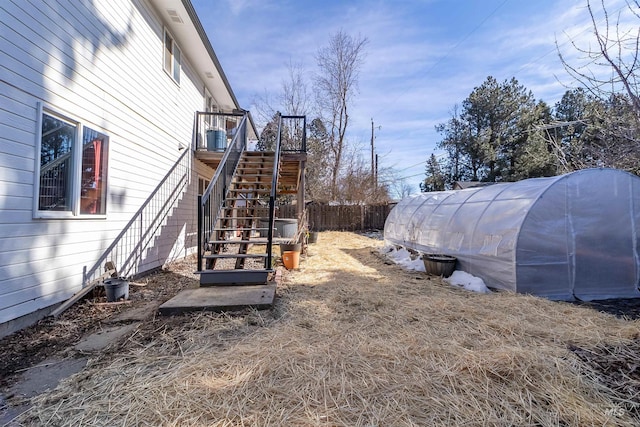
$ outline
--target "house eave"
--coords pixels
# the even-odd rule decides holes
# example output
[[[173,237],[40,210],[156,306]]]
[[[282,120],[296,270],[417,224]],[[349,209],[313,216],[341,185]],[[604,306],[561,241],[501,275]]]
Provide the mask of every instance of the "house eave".
[[[168,28],[186,57],[189,63],[200,78],[209,92],[214,98],[220,111],[229,112],[242,109],[235,95],[199,18],[190,0],[149,0],[161,17],[164,25]],[[251,128],[254,135],[258,134],[252,118],[250,116]]]

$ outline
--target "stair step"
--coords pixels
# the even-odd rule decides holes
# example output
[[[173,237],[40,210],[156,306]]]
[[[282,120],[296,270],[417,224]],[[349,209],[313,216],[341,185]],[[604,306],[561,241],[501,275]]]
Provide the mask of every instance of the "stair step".
[[[275,165],[273,159],[265,159],[265,161],[240,160],[239,164],[239,168],[241,166],[271,166]]]
[[[233,180],[232,185],[239,186],[251,186],[266,187],[270,187],[271,185],[271,178],[268,179],[270,180],[258,181],[234,181]]]
[[[250,228],[244,227],[238,228],[232,227],[234,228],[215,228],[210,231],[215,232],[225,232],[246,231],[253,231],[251,230],[260,231],[268,231],[269,229],[268,227],[264,228],[260,228],[258,227],[254,228]]]
[[[229,254],[225,253],[223,254],[215,254],[203,255],[204,260],[205,259],[217,259],[242,258],[267,258],[268,254]]]
[[[259,284],[267,283],[268,275],[272,270],[260,269],[262,270],[204,270],[195,273],[200,275],[200,286],[230,285],[228,284],[236,285]]]
[[[224,216],[219,219],[224,220],[231,220],[233,219],[241,221],[244,220],[258,220],[258,218],[253,216],[249,217],[243,217],[235,216],[237,217],[229,216]]]
[[[272,191],[269,189],[229,189],[228,192],[231,193],[253,193],[264,194],[268,194]]]
[[[226,207],[222,207],[223,211],[222,215],[224,216],[224,212],[240,211],[250,209],[268,209],[268,207],[266,206],[256,206],[252,207],[240,206],[232,207],[228,206]]]
[[[271,188],[271,182],[239,182],[235,181],[231,183],[235,188],[239,188],[246,189],[249,187],[249,189],[256,188],[262,190],[270,190]]]
[[[225,202],[228,201],[257,201],[257,199],[252,199],[233,197],[227,197],[226,199],[225,197]],[[265,201],[267,200],[262,199]]]
[[[269,164],[263,163],[247,163],[243,164],[239,164],[236,168],[242,170],[246,169],[257,170],[263,170],[272,171],[273,169],[273,163]]]
[[[260,209],[264,210],[266,208],[259,205],[253,204],[248,205],[250,206],[238,206],[226,205],[221,207],[220,215],[229,217],[229,216],[233,215],[232,212],[236,212],[236,216],[237,215],[244,217],[248,215],[255,215],[249,211],[254,211]]]
[[[262,239],[264,240],[213,240],[206,243],[213,244],[246,244],[263,245],[268,244],[268,240]]]

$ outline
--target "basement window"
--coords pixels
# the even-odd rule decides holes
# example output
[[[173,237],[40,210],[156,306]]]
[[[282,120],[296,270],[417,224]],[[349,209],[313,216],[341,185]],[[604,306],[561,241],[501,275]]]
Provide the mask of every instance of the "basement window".
[[[180,84],[181,60],[181,52],[174,39],[169,32],[165,28],[164,37],[164,54],[163,63],[165,72],[178,84]]]
[[[38,144],[37,178],[35,183],[36,193],[34,210],[36,218],[57,218],[87,216],[94,217],[106,214],[107,174],[109,137],[103,133],[54,112],[41,108]]]

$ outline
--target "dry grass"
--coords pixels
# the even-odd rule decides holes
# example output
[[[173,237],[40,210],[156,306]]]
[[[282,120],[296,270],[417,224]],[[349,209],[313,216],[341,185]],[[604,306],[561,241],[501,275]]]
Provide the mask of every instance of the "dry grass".
[[[115,352],[93,361],[87,369],[38,399],[21,421],[26,425],[276,426],[479,426],[636,425],[639,421],[629,409],[638,402],[624,402],[596,378],[596,373],[570,349],[575,348],[599,348],[605,345],[623,347],[635,342],[640,322],[624,320],[586,308],[527,296],[502,293],[476,294],[452,287],[436,279],[384,263],[375,248],[383,243],[350,233],[322,232],[317,244],[309,246],[309,254],[297,272],[287,275],[274,310],[231,315],[203,313],[185,317],[161,319],[137,332]]]

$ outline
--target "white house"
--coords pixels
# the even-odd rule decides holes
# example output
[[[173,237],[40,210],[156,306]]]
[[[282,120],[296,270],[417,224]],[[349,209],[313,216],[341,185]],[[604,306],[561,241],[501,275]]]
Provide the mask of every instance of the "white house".
[[[116,256],[128,260],[127,274],[138,273],[163,265],[168,259],[184,256],[195,247],[196,196],[215,171],[195,158],[194,151],[201,138],[195,136],[195,113],[199,111],[242,112],[190,0],[3,0],[0,4],[0,188],[0,337],[39,319],[83,288],[83,284],[103,271],[105,262]],[[248,126],[250,137],[256,128]]]

